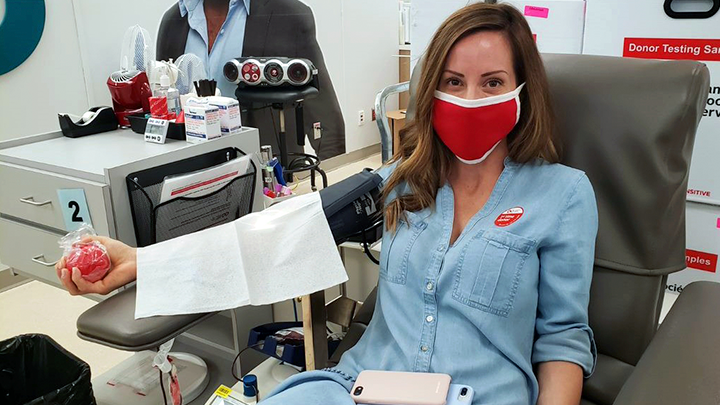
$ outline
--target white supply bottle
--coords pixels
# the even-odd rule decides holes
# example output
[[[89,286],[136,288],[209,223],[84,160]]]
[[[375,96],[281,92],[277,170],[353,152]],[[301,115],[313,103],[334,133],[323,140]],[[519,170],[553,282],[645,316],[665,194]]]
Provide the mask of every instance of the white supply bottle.
[[[160,78],[160,86],[158,87],[156,97],[167,97],[168,112],[178,114],[181,112],[181,108],[179,92],[175,87],[171,87],[171,82],[169,76],[163,73]]]

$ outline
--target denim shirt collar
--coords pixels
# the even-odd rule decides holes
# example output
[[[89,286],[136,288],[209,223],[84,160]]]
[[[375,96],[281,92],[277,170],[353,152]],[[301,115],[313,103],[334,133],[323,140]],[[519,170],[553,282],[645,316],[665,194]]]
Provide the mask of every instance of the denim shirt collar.
[[[185,17],[188,13],[193,14],[195,10],[198,5],[202,4],[203,0],[179,0],[178,4],[181,16],[181,17]],[[243,4],[248,15],[250,14],[250,0],[242,0],[242,4]],[[230,6],[231,8],[237,3],[241,0],[230,0]]]

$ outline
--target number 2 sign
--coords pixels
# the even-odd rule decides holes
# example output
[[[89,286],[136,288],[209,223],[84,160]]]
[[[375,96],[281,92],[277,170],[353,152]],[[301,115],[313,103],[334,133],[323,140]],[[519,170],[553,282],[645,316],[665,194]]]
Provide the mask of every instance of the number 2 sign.
[[[92,226],[92,224],[86,199],[84,189],[58,189],[57,192],[67,232],[78,229],[82,223],[86,223]]]

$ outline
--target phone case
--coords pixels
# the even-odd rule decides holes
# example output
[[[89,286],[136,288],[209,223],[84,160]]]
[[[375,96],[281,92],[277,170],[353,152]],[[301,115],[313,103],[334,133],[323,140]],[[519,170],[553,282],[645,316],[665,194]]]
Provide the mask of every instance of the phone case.
[[[451,384],[448,393],[447,398],[446,405],[471,405],[474,396],[474,392],[473,388],[467,385],[457,384]],[[464,395],[463,393],[463,389],[465,389]]]
[[[471,405],[474,397],[474,392],[473,388],[467,385],[457,384],[450,384],[450,385],[445,405]],[[463,394],[463,387],[466,390]],[[359,405],[369,405],[367,404],[356,404]],[[405,405],[411,405],[409,404],[402,404]]]
[[[352,398],[358,404],[383,405],[445,405],[451,379],[450,375],[435,373],[419,373],[386,371],[364,370],[359,375],[351,391]]]

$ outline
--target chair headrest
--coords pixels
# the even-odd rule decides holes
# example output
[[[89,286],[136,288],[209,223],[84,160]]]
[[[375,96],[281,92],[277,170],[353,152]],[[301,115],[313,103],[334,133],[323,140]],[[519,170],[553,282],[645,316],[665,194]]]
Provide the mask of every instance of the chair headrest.
[[[596,248],[596,264],[609,269],[638,274],[665,274],[685,268],[685,205],[688,176],[696,129],[703,112],[709,89],[709,72],[704,64],[691,61],[662,61],[583,55],[565,55],[543,54],[563,154],[562,163],[585,171],[592,183],[597,197],[600,224]],[[415,85],[419,79],[419,62],[411,79],[408,117],[412,117]]]

